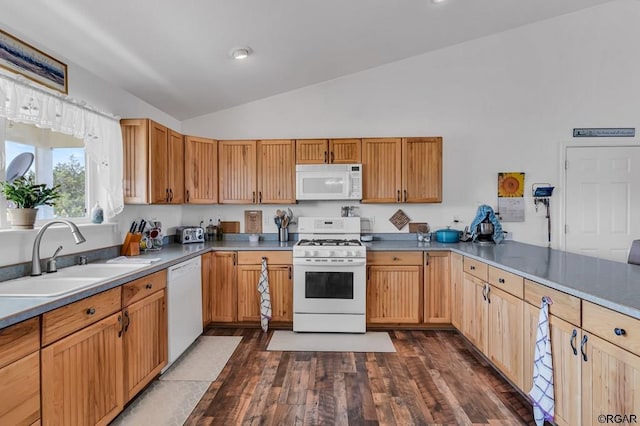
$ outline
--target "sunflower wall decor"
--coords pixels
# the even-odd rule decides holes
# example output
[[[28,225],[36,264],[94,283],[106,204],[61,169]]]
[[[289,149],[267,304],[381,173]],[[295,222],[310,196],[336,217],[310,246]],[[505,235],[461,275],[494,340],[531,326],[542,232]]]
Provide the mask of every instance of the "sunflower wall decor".
[[[524,178],[525,174],[520,172],[502,172],[498,174],[498,197],[524,197]]]

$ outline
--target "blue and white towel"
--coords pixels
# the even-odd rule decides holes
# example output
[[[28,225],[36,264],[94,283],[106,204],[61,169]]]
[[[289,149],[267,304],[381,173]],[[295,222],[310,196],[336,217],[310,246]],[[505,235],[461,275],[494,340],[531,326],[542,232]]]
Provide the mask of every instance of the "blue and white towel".
[[[543,296],[538,322],[534,356],[533,385],[528,394],[532,400],[534,417],[537,426],[542,426],[545,420],[553,423],[554,413],[554,392],[553,369],[551,347],[548,309],[549,301]]]
[[[494,227],[492,238],[496,244],[502,243],[504,236],[501,224],[498,219],[493,210],[491,206],[485,205],[480,205],[478,209],[475,217],[471,223],[470,227],[471,237],[474,242],[478,235],[477,228],[479,224],[485,220],[487,217]]]
[[[258,292],[260,295],[260,305],[261,327],[265,333],[268,329],[268,322],[272,316],[272,311],[270,293],[267,266],[267,261],[266,257],[262,257],[262,263],[261,272],[257,288]]]

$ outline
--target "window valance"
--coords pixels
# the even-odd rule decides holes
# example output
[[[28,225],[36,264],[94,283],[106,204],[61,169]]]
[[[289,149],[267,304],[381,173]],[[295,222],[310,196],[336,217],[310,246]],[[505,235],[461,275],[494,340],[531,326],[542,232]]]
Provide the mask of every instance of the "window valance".
[[[83,140],[88,160],[94,163],[98,170],[100,191],[99,198],[104,208],[107,217],[113,217],[123,210],[124,204],[122,181],[123,160],[122,135],[118,117],[103,113],[71,98],[53,93],[35,86],[22,77],[15,77],[0,73],[0,116],[12,121],[29,124],[70,135]]]

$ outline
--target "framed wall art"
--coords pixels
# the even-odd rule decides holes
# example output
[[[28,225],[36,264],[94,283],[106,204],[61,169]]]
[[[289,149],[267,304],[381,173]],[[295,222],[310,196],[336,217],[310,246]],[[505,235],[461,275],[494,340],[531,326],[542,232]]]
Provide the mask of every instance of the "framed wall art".
[[[32,46],[1,30],[0,31],[0,67],[24,76],[37,83],[56,90],[66,94],[68,93],[67,79],[67,65],[61,62]]]

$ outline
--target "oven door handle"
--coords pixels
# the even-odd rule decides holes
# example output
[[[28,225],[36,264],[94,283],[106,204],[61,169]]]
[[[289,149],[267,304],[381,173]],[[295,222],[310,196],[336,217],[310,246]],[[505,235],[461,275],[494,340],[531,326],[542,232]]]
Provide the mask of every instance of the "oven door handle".
[[[329,261],[325,262],[308,262],[302,258],[298,259],[294,258],[293,265],[301,266],[318,267],[318,266],[323,267],[346,267],[361,266],[366,264],[366,259],[359,259],[352,262],[333,262]]]

